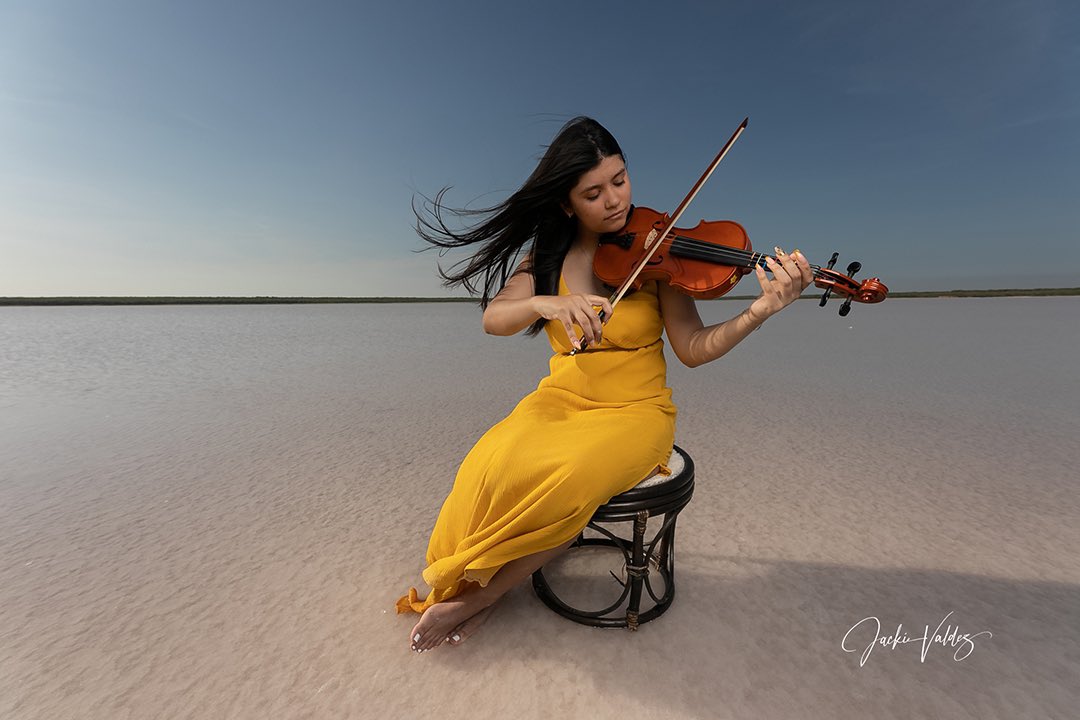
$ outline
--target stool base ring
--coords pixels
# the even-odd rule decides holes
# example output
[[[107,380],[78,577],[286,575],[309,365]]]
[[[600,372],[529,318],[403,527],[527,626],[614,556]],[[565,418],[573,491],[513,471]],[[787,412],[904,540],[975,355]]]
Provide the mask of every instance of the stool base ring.
[[[533,573],[532,582],[535,593],[551,610],[572,621],[595,627],[637,629],[640,624],[651,621],[665,612],[672,603],[675,591],[674,572],[674,546],[675,526],[678,513],[692,498],[694,483],[694,465],[689,456],[676,446],[673,451],[681,454],[684,461],[684,470],[665,484],[660,492],[651,489],[652,497],[645,500],[632,490],[614,497],[598,509],[586,527],[605,536],[585,538],[584,529],[567,551],[582,547],[600,547],[617,549],[623,554],[625,581],[611,573],[622,586],[621,595],[609,606],[600,610],[589,611],[573,607],[560,599],[550,586],[541,568]],[[607,522],[632,520],[634,525],[633,538],[619,537],[602,525]],[[663,514],[663,524],[646,546],[645,535],[651,509],[654,517]],[[660,597],[653,591],[650,572],[656,572],[664,580],[664,592]],[[654,604],[641,611],[642,589]]]

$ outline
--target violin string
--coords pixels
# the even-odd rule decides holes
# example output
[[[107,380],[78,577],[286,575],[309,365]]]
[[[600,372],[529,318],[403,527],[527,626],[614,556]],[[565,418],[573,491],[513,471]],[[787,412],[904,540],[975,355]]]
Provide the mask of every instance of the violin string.
[[[763,264],[765,256],[764,254],[722,246],[682,236],[676,236],[672,241],[672,250],[686,250],[705,259],[715,259],[719,261],[727,261],[727,264],[735,264],[747,267],[752,267],[757,264]]]
[[[758,264],[764,264],[765,254],[712,244],[707,242],[678,235],[673,241],[672,246],[673,250],[689,250],[694,254],[711,259],[726,260],[731,264],[738,264],[751,267]],[[677,247],[675,241],[679,242]]]
[[[686,251],[696,254],[707,254],[717,256],[722,255],[729,256],[733,258],[737,255],[743,256],[738,261],[748,260],[749,256],[745,251],[738,253],[732,248],[716,245],[681,236],[675,236],[672,240],[672,249]]]
[[[765,262],[766,254],[717,245],[685,236],[675,236],[672,240],[672,250],[677,253],[681,250],[687,252],[693,256],[704,260],[743,267],[752,267],[759,265],[766,267]],[[815,277],[819,275],[820,266],[810,264],[811,268]]]

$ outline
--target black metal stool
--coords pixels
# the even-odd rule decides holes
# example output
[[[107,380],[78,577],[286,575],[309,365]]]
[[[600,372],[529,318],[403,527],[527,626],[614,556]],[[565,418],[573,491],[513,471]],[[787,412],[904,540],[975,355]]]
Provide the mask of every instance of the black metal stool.
[[[658,617],[670,606],[674,595],[674,539],[677,514],[691,501],[694,485],[694,463],[685,451],[675,445],[667,464],[672,473],[666,476],[656,473],[629,490],[614,497],[597,509],[587,526],[606,537],[586,538],[584,529],[567,552],[579,547],[600,546],[617,548],[624,554],[624,580],[612,574],[624,590],[613,604],[601,610],[585,611],[568,605],[553,592],[540,567],[532,576],[534,592],[547,606],[564,617],[576,622],[597,627],[626,627],[633,631],[641,624]],[[621,538],[599,523],[633,521],[633,538]],[[646,546],[645,535],[648,518],[663,514],[663,524]],[[664,581],[664,593],[658,597],[649,578],[651,564]],[[643,612],[639,612],[643,585],[655,604]],[[628,600],[625,611],[621,609]]]

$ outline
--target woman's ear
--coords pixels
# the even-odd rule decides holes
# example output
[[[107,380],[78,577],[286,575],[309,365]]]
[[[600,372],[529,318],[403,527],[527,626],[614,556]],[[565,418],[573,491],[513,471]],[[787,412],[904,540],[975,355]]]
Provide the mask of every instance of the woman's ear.
[[[573,218],[573,211],[569,203],[565,202],[560,202],[560,206],[565,214],[566,214],[568,218]]]

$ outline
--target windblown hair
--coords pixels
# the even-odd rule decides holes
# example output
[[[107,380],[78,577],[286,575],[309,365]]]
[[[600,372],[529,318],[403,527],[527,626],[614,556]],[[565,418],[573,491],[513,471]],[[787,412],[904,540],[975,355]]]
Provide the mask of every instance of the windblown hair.
[[[426,198],[422,213],[413,202],[413,211],[417,218],[416,232],[428,243],[446,249],[482,244],[476,253],[454,265],[449,273],[439,266],[439,273],[448,289],[462,284],[472,294],[476,294],[482,281],[481,309],[485,309],[507,282],[522,250],[531,244],[532,261],[523,268],[533,275],[536,295],[558,295],[558,281],[564,259],[576,235],[578,219],[568,218],[561,205],[568,201],[570,192],[583,174],[594,168],[606,157],[618,155],[625,161],[625,156],[612,134],[592,118],[580,116],[564,125],[547,149],[533,172],[520,188],[502,203],[489,208],[471,210],[450,208],[443,204],[443,196],[449,188],[441,189],[433,199]],[[486,218],[470,229],[456,232],[446,224],[447,214],[462,218],[481,217]],[[537,335],[547,321],[541,317],[528,328],[527,335]]]

